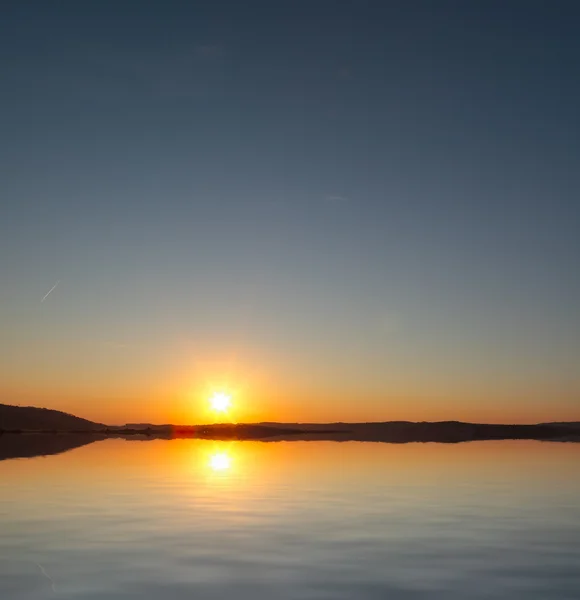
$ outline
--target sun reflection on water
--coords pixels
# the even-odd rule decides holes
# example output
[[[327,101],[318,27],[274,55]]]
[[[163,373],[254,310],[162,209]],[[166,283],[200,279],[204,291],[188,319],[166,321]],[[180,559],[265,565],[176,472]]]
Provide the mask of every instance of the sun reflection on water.
[[[232,459],[230,455],[226,452],[222,451],[218,451],[210,455],[208,465],[211,470],[215,472],[222,472],[227,471],[231,468],[232,464]]]

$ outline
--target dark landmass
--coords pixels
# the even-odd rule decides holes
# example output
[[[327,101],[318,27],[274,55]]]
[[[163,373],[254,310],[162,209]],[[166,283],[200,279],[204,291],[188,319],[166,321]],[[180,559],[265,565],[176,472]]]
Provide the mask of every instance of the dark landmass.
[[[123,426],[112,426],[112,428],[123,429],[125,428],[130,429],[134,429],[138,430],[149,429],[162,431],[171,429],[174,426],[170,424],[155,425],[148,423],[128,423]]]
[[[280,425],[244,424],[233,425],[227,424],[219,424],[217,425],[209,425],[199,426],[194,429],[194,433],[195,437],[212,439],[255,439],[278,438],[295,439],[302,436],[306,433],[297,426],[293,427]],[[333,433],[335,432],[321,430],[320,433]],[[179,435],[180,429],[176,428],[175,433]],[[309,434],[316,434],[319,432],[313,431]]]
[[[483,440],[503,440],[512,439],[580,441],[580,425],[505,425],[465,423],[456,421],[438,422],[398,422],[362,423],[303,424],[261,423],[255,426],[239,425],[207,425],[203,427],[203,437],[221,438],[227,436],[231,438],[237,437],[237,431],[243,431],[245,439],[263,439],[267,437],[272,440],[318,440],[384,442],[392,443],[427,442],[454,443]]]
[[[105,428],[105,425],[89,421],[64,412],[43,408],[15,406],[0,404],[0,430],[12,430],[33,431],[37,430],[54,431],[93,431]]]
[[[143,423],[120,426],[108,426],[83,419],[59,411],[37,408],[0,405],[0,433],[26,433],[37,432],[45,435],[50,433],[91,434],[103,437],[175,438],[182,437],[208,439],[227,439],[275,441],[288,440],[319,440],[385,442],[391,443],[426,442],[456,443],[469,441],[486,440],[521,439],[554,441],[580,441],[580,422],[544,423],[532,425],[504,424],[480,424],[455,421],[433,422],[418,422],[398,421],[371,423],[332,423],[328,424],[296,423],[216,424],[191,426],[155,425]],[[32,436],[26,436],[28,444]]]
[[[29,434],[13,435],[8,434],[4,435],[0,435],[0,461],[3,460],[19,458],[30,458],[40,456],[60,454],[95,442],[102,438],[90,433],[78,434],[54,434],[33,433]]]

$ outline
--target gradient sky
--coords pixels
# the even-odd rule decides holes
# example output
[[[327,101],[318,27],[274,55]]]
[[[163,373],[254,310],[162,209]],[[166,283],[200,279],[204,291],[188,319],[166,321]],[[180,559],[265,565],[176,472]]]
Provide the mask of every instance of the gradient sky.
[[[0,402],[50,406],[105,422],[207,420],[204,397],[213,386],[235,391],[237,420],[333,420],[446,419],[516,421],[580,419],[580,5],[574,1],[416,1],[160,2],[101,1],[5,2],[0,25]]]

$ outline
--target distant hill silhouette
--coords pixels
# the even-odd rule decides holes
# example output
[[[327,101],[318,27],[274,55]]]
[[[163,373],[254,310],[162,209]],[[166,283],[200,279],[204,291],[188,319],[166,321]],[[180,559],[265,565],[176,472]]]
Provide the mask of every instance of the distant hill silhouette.
[[[176,436],[183,432],[190,435],[193,433],[196,437],[214,439],[264,439],[284,436],[292,439],[297,436],[303,435],[305,432],[298,427],[282,426],[267,426],[260,424],[239,424],[235,425],[227,424],[217,424],[215,425],[207,425],[197,426],[192,430],[176,428],[174,432]]]
[[[14,406],[10,405],[0,404],[0,430],[8,431],[12,430],[33,431],[94,431],[103,429],[105,425],[97,423],[60,411],[42,408]]]
[[[326,424],[298,423],[214,424],[190,426],[168,425],[155,425],[144,423],[135,423],[124,426],[108,426],[83,419],[60,411],[30,407],[0,405],[0,432],[84,432],[96,435],[123,437],[137,436],[173,438],[178,437],[191,437],[215,439],[301,440],[363,441],[398,443],[413,442],[433,442],[452,443],[481,440],[522,439],[569,441],[580,441],[580,423],[544,423],[533,425],[468,423],[456,421],[430,422],[418,422],[398,421],[362,423],[332,423]]]
[[[524,439],[580,441],[580,426],[576,424],[559,424],[517,425],[464,423],[456,421],[434,422],[419,422],[394,421],[390,422],[310,424],[311,423],[260,423],[257,427],[263,427],[268,433],[269,439],[356,441],[399,443],[414,442],[430,442],[453,443],[482,440]],[[215,426],[204,426],[204,437],[221,437],[228,427],[223,425]],[[229,437],[235,434],[236,425],[230,425]]]
[[[545,440],[580,441],[580,426],[574,423],[553,425],[549,424],[527,425],[481,424],[453,421],[439,422],[417,422],[393,421],[391,422],[359,423],[332,423],[328,424],[306,423],[278,423],[272,422],[253,424],[211,424],[195,426],[148,426],[144,424],[139,431],[129,430],[129,434],[141,432],[153,437],[193,437],[211,439],[253,439],[265,441],[331,440],[336,441],[360,441],[398,443],[415,442],[430,442],[453,443],[482,440],[525,439]]]

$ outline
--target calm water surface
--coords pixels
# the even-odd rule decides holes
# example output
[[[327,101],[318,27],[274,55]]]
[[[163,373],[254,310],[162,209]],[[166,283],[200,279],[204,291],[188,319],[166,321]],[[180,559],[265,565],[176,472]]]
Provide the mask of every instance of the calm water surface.
[[[319,442],[214,442],[193,440],[143,441],[105,440],[53,456],[0,461],[0,599],[12,600],[79,599],[334,599],[534,599],[551,600],[580,599],[580,444],[525,442],[486,442],[454,445],[414,444],[403,445]]]

